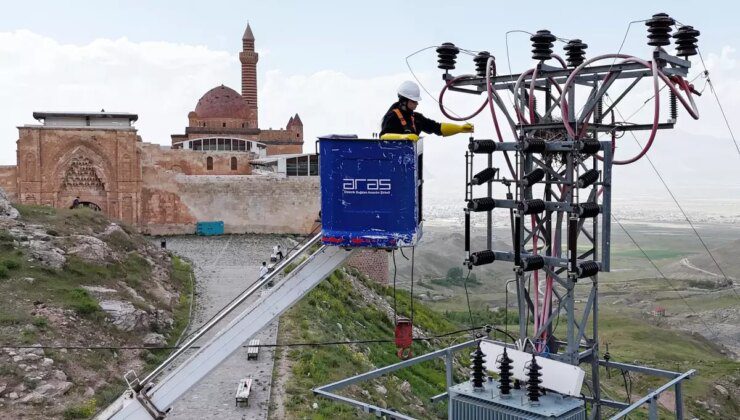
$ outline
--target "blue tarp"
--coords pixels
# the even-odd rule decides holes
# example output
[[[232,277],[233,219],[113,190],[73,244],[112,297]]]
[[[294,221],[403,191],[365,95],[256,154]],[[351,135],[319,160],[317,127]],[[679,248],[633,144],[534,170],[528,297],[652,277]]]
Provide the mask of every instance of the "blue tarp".
[[[223,221],[210,221],[206,222],[197,222],[196,227],[196,234],[206,236],[216,235],[220,235],[224,233],[224,225]]]

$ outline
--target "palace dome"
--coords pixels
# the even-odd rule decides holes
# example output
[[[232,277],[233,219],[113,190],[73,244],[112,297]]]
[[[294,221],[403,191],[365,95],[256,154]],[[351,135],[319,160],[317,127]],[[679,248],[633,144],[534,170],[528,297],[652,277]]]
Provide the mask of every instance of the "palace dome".
[[[197,104],[194,112],[196,113],[198,118],[223,118],[244,119],[248,118],[248,108],[246,102],[238,92],[224,85],[220,85],[210,90],[201,97]]]

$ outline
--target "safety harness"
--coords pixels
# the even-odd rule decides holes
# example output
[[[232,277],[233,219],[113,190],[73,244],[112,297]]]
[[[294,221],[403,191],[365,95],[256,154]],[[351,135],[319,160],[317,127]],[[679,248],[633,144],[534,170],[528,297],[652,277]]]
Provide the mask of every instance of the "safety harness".
[[[408,129],[407,128],[407,122],[401,111],[397,108],[393,108],[393,110],[399,119],[404,130]],[[417,134],[417,130],[416,130],[414,117],[412,112],[411,119],[411,124],[412,132]]]

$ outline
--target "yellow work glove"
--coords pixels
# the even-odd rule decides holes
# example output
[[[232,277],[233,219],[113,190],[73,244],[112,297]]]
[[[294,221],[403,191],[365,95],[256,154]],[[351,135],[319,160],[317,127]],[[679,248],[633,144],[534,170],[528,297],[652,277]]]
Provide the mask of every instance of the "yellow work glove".
[[[419,140],[419,136],[415,134],[409,133],[405,134],[395,133],[386,133],[386,134],[381,135],[380,140],[404,140],[415,141]]]
[[[449,123],[441,123],[441,134],[446,137],[449,136],[461,133],[471,133],[474,131],[474,127],[471,123],[466,123],[461,125]]]

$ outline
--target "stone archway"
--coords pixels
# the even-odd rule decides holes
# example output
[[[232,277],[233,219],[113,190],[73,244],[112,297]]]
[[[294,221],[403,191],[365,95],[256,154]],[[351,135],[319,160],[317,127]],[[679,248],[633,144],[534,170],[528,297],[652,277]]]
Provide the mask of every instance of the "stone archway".
[[[87,147],[81,145],[68,151],[58,160],[54,173],[54,190],[56,194],[56,202],[58,207],[69,207],[77,196],[80,201],[95,203],[103,213],[109,213],[109,193],[111,189],[109,173],[111,173],[108,162],[99,154]],[[108,214],[113,217],[119,216],[117,214]]]
[[[64,173],[58,194],[59,198],[62,202],[73,200],[78,197],[81,202],[89,202],[94,203],[102,210],[103,206],[96,203],[105,203],[107,200],[107,194],[104,182],[100,178],[92,161],[88,157],[80,156],[75,156],[70,160]]]

